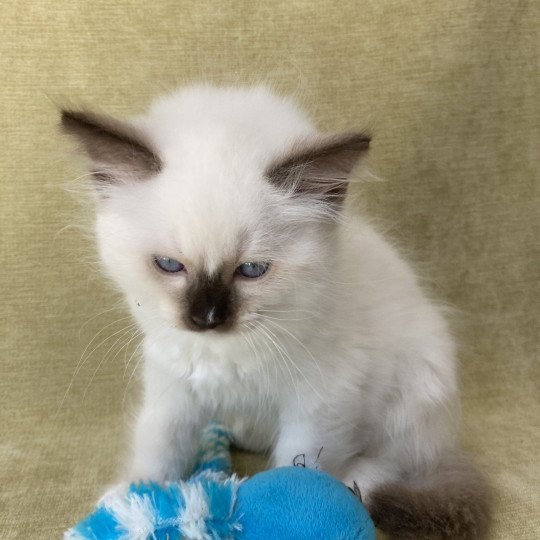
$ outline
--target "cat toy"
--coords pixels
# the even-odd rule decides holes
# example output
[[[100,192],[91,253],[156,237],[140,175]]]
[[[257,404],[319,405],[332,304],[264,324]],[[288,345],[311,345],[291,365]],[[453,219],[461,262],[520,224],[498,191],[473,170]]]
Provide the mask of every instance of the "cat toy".
[[[279,540],[376,540],[374,525],[367,511],[355,494],[341,482],[327,474],[318,470],[295,466],[273,469],[242,479],[231,473],[230,446],[231,434],[221,425],[211,424],[202,433],[197,462],[193,475],[185,481],[164,484],[144,483],[117,486],[108,492],[99,502],[94,512],[65,533],[64,540]]]

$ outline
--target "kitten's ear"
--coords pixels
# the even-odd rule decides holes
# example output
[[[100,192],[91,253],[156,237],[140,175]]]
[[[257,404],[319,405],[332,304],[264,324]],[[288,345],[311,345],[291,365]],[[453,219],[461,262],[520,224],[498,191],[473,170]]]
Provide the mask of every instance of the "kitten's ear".
[[[64,109],[61,113],[61,130],[76,139],[82,152],[89,162],[90,169],[96,182],[109,184],[121,182],[131,179],[142,180],[154,175],[160,171],[162,166],[161,161],[142,132],[136,127],[128,123],[103,114],[84,110],[79,111]]]
[[[362,133],[346,133],[332,136],[323,136],[294,145],[289,154],[270,166],[267,172],[267,178],[275,185],[299,195],[307,195],[329,203],[333,206],[339,207],[342,203],[346,194],[349,176],[363,154],[367,152],[371,139],[369,135]]]

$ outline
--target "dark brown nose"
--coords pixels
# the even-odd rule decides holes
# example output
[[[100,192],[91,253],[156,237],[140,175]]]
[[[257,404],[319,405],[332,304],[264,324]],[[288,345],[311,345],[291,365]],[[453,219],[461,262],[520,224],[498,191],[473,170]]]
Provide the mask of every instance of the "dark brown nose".
[[[227,317],[226,313],[221,313],[217,310],[216,306],[204,311],[192,312],[190,315],[190,319],[195,326],[202,330],[212,329],[222,324],[226,321]]]
[[[206,276],[202,279],[197,280],[187,293],[188,307],[186,315],[193,330],[208,330],[213,329],[227,322],[230,317],[231,307],[231,289],[221,282],[218,277],[211,278]]]

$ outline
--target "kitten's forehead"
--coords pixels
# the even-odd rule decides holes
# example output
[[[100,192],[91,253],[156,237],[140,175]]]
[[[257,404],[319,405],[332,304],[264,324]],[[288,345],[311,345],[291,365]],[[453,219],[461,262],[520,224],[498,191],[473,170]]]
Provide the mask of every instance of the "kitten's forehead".
[[[266,197],[264,181],[255,177],[246,183],[240,175],[227,177],[222,174],[195,170],[184,177],[176,171],[167,172],[161,180],[160,193],[160,203],[163,204],[164,218],[167,222],[169,234],[173,237],[174,244],[197,268],[211,275],[224,266],[236,264],[244,257],[258,249],[259,239],[268,234],[271,221],[269,217],[269,202]]]

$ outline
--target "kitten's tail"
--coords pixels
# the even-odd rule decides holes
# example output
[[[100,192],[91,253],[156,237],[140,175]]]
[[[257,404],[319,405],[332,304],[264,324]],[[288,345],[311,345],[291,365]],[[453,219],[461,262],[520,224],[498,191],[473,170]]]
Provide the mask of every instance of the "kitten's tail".
[[[368,508],[377,527],[392,538],[402,540],[414,539],[465,540],[481,539],[485,537],[489,528],[491,512],[491,496],[489,487],[483,476],[464,455],[452,455],[445,458],[439,466],[422,478],[400,483],[384,485],[374,490],[367,502]]]

